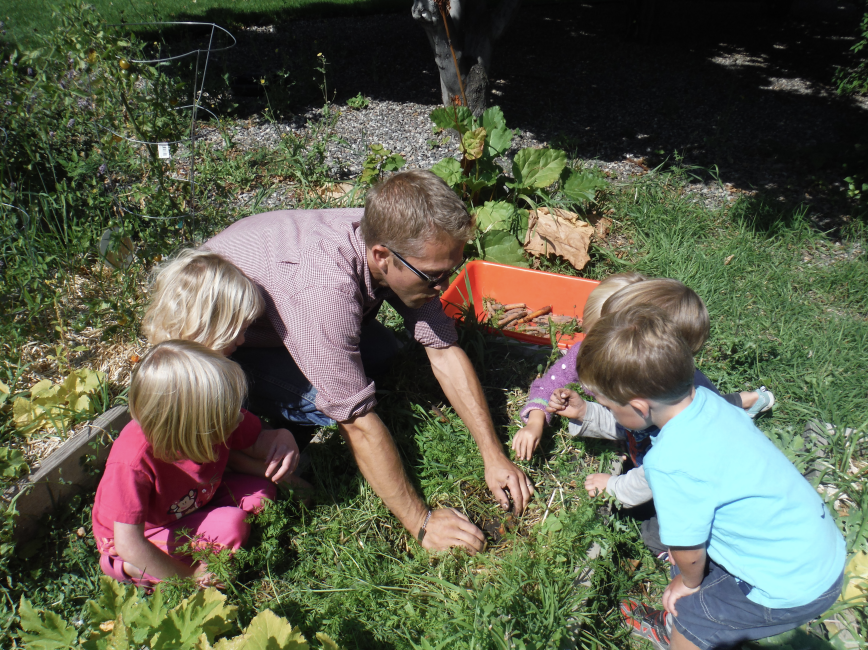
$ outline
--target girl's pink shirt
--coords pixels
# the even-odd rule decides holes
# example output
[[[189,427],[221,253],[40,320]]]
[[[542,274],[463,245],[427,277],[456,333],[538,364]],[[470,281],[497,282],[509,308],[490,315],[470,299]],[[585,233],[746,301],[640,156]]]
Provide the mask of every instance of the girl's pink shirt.
[[[126,426],[113,444],[104,473],[97,490],[93,513],[93,527],[98,549],[112,544],[115,522],[130,524],[144,524],[146,530],[167,525],[207,504],[221,483],[231,449],[246,449],[255,443],[262,429],[260,418],[242,409],[243,418],[237,429],[229,436],[226,445],[215,445],[218,455],[217,461],[200,464],[187,459],[171,463],[157,459],[138,422],[132,421]]]

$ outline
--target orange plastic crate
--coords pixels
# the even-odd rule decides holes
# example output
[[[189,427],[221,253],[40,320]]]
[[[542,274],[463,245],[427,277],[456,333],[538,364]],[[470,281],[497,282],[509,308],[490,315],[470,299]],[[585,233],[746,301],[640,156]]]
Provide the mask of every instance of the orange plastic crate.
[[[490,298],[504,304],[523,302],[531,309],[539,309],[551,304],[552,313],[581,319],[588,296],[599,283],[598,281],[477,260],[469,262],[441,296],[445,314],[460,321],[463,308],[472,304],[477,317],[481,322],[488,318],[482,303],[484,298]],[[500,332],[510,338],[540,345],[550,345],[550,339],[517,332],[488,328],[494,332]],[[565,349],[582,340],[583,334],[577,334],[563,337],[558,342],[559,347]]]

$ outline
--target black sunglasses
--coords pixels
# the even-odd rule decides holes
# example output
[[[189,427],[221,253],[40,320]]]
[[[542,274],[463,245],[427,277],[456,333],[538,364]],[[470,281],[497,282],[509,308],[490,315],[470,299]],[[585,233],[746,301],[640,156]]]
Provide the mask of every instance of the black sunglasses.
[[[421,279],[426,282],[429,288],[434,288],[435,286],[444,284],[448,281],[452,274],[458,271],[466,262],[466,258],[462,260],[459,264],[436,277],[432,277],[425,273],[417,269],[396,252],[389,247],[385,247],[411,271]]]

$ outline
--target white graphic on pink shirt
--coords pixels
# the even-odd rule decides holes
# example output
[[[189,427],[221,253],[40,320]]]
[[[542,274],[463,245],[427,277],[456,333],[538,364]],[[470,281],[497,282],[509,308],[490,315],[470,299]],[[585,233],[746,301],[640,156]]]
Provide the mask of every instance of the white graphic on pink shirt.
[[[171,505],[168,514],[174,514],[178,520],[179,519],[195,510],[199,507],[199,503],[197,499],[197,489],[191,489],[185,496]]]

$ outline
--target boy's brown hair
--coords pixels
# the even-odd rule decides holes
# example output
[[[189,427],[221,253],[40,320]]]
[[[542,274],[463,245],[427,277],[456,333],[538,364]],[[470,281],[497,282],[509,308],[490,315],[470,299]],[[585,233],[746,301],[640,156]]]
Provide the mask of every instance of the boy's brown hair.
[[[380,244],[397,251],[400,255],[421,256],[425,243],[443,234],[466,243],[474,234],[475,222],[461,200],[445,182],[430,171],[413,170],[395,174],[372,188],[366,196],[365,209],[360,228],[367,248]]]
[[[603,316],[595,325],[582,342],[577,360],[577,371],[583,387],[588,393],[601,395],[621,405],[627,404],[631,399],[642,398],[667,403],[674,403],[685,397],[693,386],[694,368],[693,353],[674,324],[661,309],[648,304],[632,306]]]
[[[643,304],[652,305],[662,310],[673,323],[683,339],[687,342],[694,354],[698,353],[708,338],[710,327],[710,318],[704,302],[694,291],[676,279],[651,279],[628,286],[620,290],[609,298],[602,307],[601,314],[605,315],[623,310],[630,306]]]

